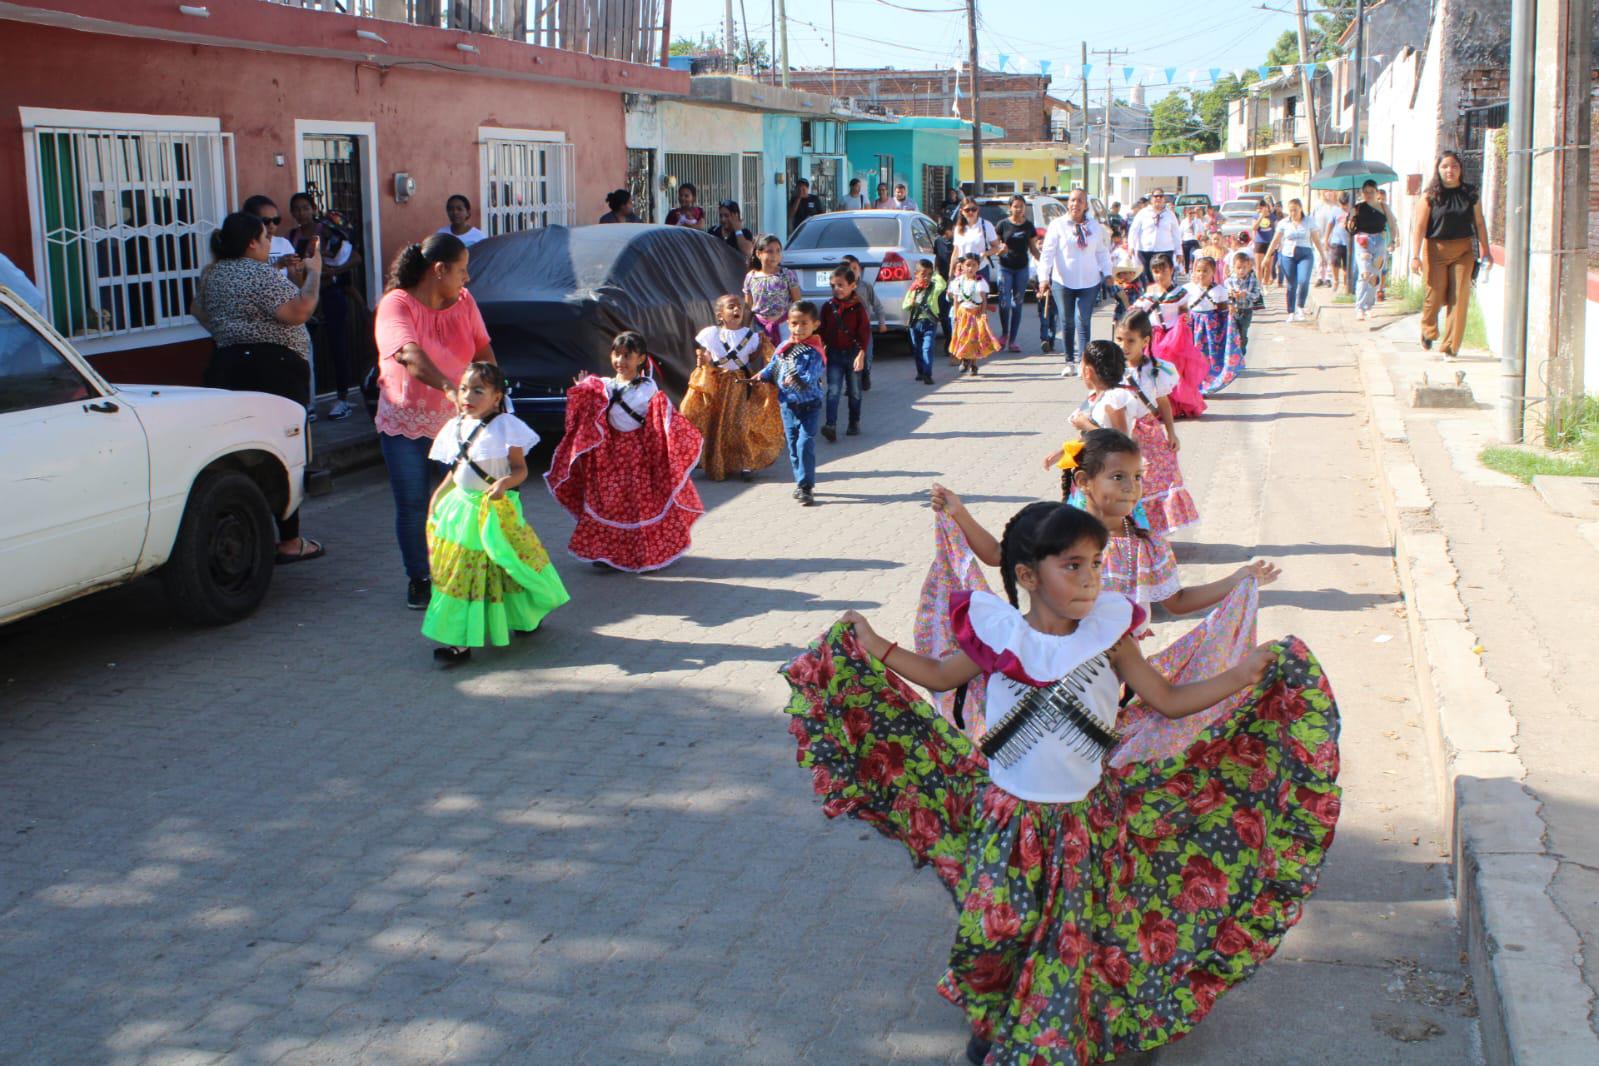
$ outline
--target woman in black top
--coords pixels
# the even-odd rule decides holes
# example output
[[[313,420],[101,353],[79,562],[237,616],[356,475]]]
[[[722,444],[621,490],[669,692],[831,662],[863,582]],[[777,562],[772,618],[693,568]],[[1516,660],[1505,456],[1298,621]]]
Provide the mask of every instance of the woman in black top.
[[[744,227],[739,202],[732,200],[723,200],[718,205],[718,226],[711,231],[712,235],[721,239],[738,252],[741,258],[747,262],[753,253],[753,234],[749,229]]]
[[[1029,286],[1029,258],[1037,243],[1036,230],[1028,216],[1029,206],[1024,196],[1014,195],[1009,202],[1009,215],[998,224],[996,230],[1004,248],[999,255],[999,273],[998,284],[1000,321],[1002,329],[1001,343],[1011,352],[1021,352],[1017,341],[1025,303],[1025,294]]]
[[[1374,305],[1387,267],[1386,233],[1391,221],[1385,206],[1378,200],[1378,187],[1375,181],[1367,179],[1361,190],[1361,198],[1347,216],[1345,224],[1350,236],[1349,245],[1353,256],[1349,267],[1356,272],[1356,318],[1365,319]]]
[[[617,189],[607,194],[606,201],[609,211],[598,219],[599,224],[638,223],[642,220],[634,212],[632,206],[632,195],[628,189]]]
[[[1485,258],[1489,248],[1486,226],[1476,187],[1464,182],[1462,162],[1455,152],[1446,150],[1439,156],[1434,176],[1419,201],[1413,233],[1411,271],[1425,275],[1426,293],[1422,311],[1421,336],[1424,349],[1438,342],[1445,357],[1452,358],[1458,353],[1467,318],[1475,257],[1472,244],[1474,235]],[[1437,325],[1438,313],[1447,303],[1448,312],[1442,334]]]

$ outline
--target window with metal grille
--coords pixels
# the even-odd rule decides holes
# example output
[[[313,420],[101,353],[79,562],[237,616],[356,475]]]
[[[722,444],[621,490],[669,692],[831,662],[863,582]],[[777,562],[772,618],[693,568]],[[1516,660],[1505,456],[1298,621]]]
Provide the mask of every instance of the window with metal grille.
[[[232,196],[232,137],[219,132],[149,128],[118,128],[118,115],[97,115],[95,125],[24,124],[32,220],[41,282],[55,328],[78,342],[110,340],[199,325],[188,312],[200,274],[210,259],[209,239],[226,215]],[[151,116],[128,116],[131,125],[148,125]]]
[[[742,157],[742,188],[740,197],[741,213],[745,226],[757,233],[762,229],[762,190],[764,171],[761,153],[744,153]]]
[[[673,184],[667,200],[674,207],[677,203],[677,190],[687,183],[695,184],[698,204],[707,205],[714,218],[714,205],[724,199],[738,199],[741,168],[739,164],[740,156],[721,154],[669,153],[665,154],[665,171]],[[746,211],[745,219],[750,217]]]
[[[483,228],[491,236],[556,225],[575,225],[573,165],[573,145],[560,139],[560,134],[495,129],[481,135]]]

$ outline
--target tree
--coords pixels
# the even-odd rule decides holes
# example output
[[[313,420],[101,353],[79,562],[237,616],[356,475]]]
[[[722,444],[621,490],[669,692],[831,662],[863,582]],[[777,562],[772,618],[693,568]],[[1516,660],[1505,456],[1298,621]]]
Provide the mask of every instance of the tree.
[[[1203,140],[1195,135],[1195,117],[1188,97],[1182,93],[1172,92],[1158,100],[1151,109],[1152,131],[1152,142],[1149,150],[1151,155],[1166,155],[1191,153],[1205,150]]]
[[[1266,55],[1264,62],[1269,67],[1280,67],[1284,65],[1295,64],[1299,63],[1299,52],[1296,33],[1292,31],[1284,31]]]
[[[1248,72],[1242,81],[1230,73],[1223,76],[1210,89],[1189,92],[1192,115],[1192,136],[1202,144],[1198,151],[1216,151],[1223,147],[1229,106],[1232,101],[1246,94],[1248,79],[1259,79],[1255,72]]]
[[[682,37],[674,39],[669,46],[669,54],[675,56],[695,56],[722,57],[725,53],[724,43],[720,36],[702,32],[697,39]],[[768,51],[767,42],[763,40],[746,42],[741,39],[732,57],[733,63],[740,66],[748,66],[757,73],[772,68],[773,64]]]
[[[1354,18],[1356,0],[1321,0],[1321,6],[1324,10],[1311,16],[1312,26],[1308,33],[1308,42],[1313,58],[1322,61],[1340,56],[1346,51],[1337,44],[1339,38]]]

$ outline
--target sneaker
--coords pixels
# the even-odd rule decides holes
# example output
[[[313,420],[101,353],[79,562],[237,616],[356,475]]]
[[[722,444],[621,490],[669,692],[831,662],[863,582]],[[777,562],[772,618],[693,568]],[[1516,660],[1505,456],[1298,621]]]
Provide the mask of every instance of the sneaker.
[[[1045,353],[1049,353],[1053,351],[1053,340],[1046,339],[1041,342],[1041,351]]]
[[[455,646],[442,646],[434,649],[433,656],[434,660],[441,668],[448,669],[462,664],[470,660],[471,654],[471,648]]]
[[[1073,361],[1068,361],[1063,367],[1059,376],[1062,378],[1077,376],[1078,371],[1077,364]]]
[[[837,438],[837,431],[835,425],[830,424],[822,426],[821,435],[829,442],[836,442]]]
[[[347,419],[353,412],[353,407],[345,401],[339,400],[330,409],[327,417],[333,421],[341,421]]]
[[[798,498],[802,506],[809,507],[814,506],[815,502],[814,497],[813,490],[809,488],[802,488]]]
[[[870,391],[872,386],[871,383],[871,371],[869,367],[861,371],[861,387],[863,391]]]
[[[860,427],[858,422],[852,422],[847,427],[846,432],[846,436],[856,436],[860,435]]]
[[[923,384],[930,386],[936,384],[931,374],[921,375],[920,380]]]
[[[409,580],[406,601],[407,609],[418,610],[424,610],[428,607],[431,596],[431,578],[414,578]]]
[[[745,483],[753,482],[754,478],[754,471],[746,469],[740,471],[740,477]]]
[[[792,498],[799,500],[803,498],[805,491],[804,487],[796,486],[792,493]]]

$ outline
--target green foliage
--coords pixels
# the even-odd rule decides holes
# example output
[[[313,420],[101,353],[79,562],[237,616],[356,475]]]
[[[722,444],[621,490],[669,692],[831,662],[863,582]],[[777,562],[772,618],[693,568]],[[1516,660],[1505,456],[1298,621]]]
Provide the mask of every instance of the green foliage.
[[[1529,484],[1537,475],[1599,477],[1599,439],[1594,439],[1586,450],[1575,453],[1553,454],[1526,447],[1492,446],[1484,449],[1479,457],[1484,466]]]
[[[1189,96],[1180,92],[1172,92],[1158,100],[1150,111],[1153,129],[1150,155],[1171,155],[1203,151],[1207,150],[1204,140],[1195,134],[1195,117],[1189,101]]]
[[[669,54],[675,56],[711,56],[720,57],[725,55],[724,39],[719,35],[703,31],[697,38],[679,37],[673,40],[669,47]],[[732,61],[739,65],[747,65],[758,71],[771,69],[773,65],[766,40],[748,41],[739,38]]]

